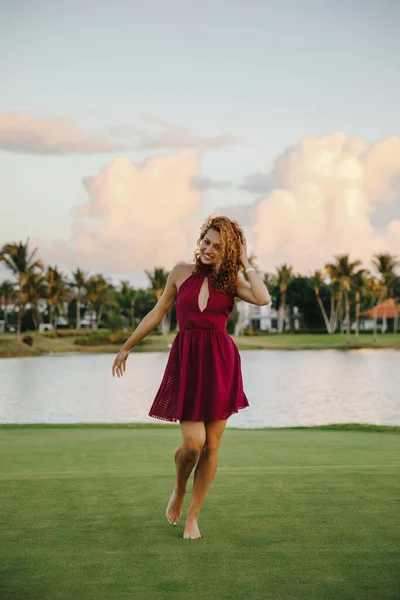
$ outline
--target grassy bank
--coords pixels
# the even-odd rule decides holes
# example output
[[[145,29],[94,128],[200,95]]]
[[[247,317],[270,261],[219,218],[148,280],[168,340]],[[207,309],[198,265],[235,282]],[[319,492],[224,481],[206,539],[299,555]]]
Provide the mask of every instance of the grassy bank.
[[[218,473],[202,510],[200,521],[202,540],[183,541],[183,523],[173,529],[165,519],[165,506],[173,485],[173,453],[181,437],[177,427],[161,426],[31,428],[0,428],[0,454],[8,457],[0,466],[0,498],[2,510],[0,557],[0,597],[4,600],[45,600],[77,598],[91,600],[136,598],[140,600],[197,598],[282,600],[391,599],[399,598],[400,538],[398,500],[400,489],[399,436],[365,430],[355,431],[319,429],[249,431],[228,429],[223,436]]]
[[[6,429],[27,429],[31,430],[36,429],[136,429],[175,429],[179,430],[181,426],[177,423],[153,422],[151,423],[6,423],[0,424],[0,431]],[[336,431],[351,431],[400,434],[400,426],[383,425],[356,423],[341,423],[324,425],[281,427],[280,428],[272,427],[251,428],[251,431],[286,431],[299,430],[304,431],[308,430],[319,431],[335,430]],[[229,427],[229,431],[236,430],[243,431],[243,428],[235,427]]]
[[[233,338],[239,350],[258,349],[292,350],[303,349],[344,349],[367,348],[387,348],[400,349],[400,334],[386,333],[388,334],[378,336],[377,342],[374,342],[372,334],[361,335],[357,343],[352,335],[350,346],[346,342],[346,336],[341,334],[330,335],[326,334],[277,334],[248,336]],[[34,332],[29,334],[34,339],[31,347],[16,341],[14,334],[0,334],[0,357],[35,356],[52,352],[65,352],[116,353],[122,343],[112,343],[102,341],[90,344],[79,344],[79,338],[72,335],[68,337],[50,337]],[[174,341],[175,333],[171,333],[166,338],[156,335],[150,335],[132,350],[135,352],[168,351],[169,345]]]

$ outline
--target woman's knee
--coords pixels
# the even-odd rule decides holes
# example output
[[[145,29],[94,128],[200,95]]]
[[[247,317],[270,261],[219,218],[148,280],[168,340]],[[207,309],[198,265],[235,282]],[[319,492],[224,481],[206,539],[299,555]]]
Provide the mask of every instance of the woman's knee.
[[[190,438],[185,439],[183,445],[184,452],[186,456],[193,458],[198,456],[201,452],[204,446],[205,441],[202,437],[194,438],[188,437]]]
[[[182,445],[183,451],[186,455],[193,457],[197,457],[203,449],[206,439],[206,431],[204,423],[200,422],[181,422],[181,427],[183,439]]]
[[[210,455],[218,453],[220,445],[220,438],[214,438],[216,439],[211,438],[207,438],[203,448],[203,451],[208,455]]]

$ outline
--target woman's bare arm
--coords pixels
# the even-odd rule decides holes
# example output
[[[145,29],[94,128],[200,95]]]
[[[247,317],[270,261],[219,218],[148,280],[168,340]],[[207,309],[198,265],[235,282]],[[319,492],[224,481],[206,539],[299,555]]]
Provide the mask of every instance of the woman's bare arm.
[[[166,286],[162,295],[155,306],[142,320],[135,330],[122,346],[112,366],[112,375],[122,376],[126,369],[126,361],[129,355],[130,349],[136,345],[160,324],[164,316],[173,305],[175,301],[177,293],[176,278],[180,271],[180,266],[178,265],[172,269],[168,277]]]
[[[262,279],[256,271],[249,271],[249,281],[246,281],[242,275],[238,274],[237,280],[236,295],[242,300],[255,305],[266,305],[271,302],[271,298],[269,292]]]
[[[238,273],[236,285],[236,294],[240,299],[252,304],[261,306],[269,304],[272,301],[268,290],[263,280],[249,262],[248,257],[247,242],[244,238],[242,245],[241,262],[245,270],[249,270],[248,278],[250,281],[246,281],[242,274]]]
[[[155,306],[142,320],[138,326],[121,348],[128,351],[143,339],[160,324],[165,315],[175,302],[177,290],[175,282],[176,268],[175,266],[168,276],[166,286],[162,295]]]

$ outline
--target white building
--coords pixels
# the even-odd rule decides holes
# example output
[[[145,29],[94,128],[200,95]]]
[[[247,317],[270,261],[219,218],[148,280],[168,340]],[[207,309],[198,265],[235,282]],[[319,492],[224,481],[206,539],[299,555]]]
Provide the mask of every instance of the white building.
[[[254,331],[262,331],[269,332],[276,331],[276,311],[272,309],[271,304],[260,306],[254,305],[241,301],[237,301],[236,308],[239,314],[238,320],[235,327],[234,335],[239,335],[245,329],[250,329]]]
[[[239,314],[239,317],[235,327],[234,335],[240,335],[245,328],[254,331],[264,331],[267,333],[274,333],[278,331],[278,311],[272,307],[271,303],[267,305],[259,306],[240,301],[236,301],[236,308]],[[293,324],[294,330],[298,330],[300,326],[298,307],[294,307],[293,314]],[[285,331],[290,330],[289,320],[288,315],[285,320]]]

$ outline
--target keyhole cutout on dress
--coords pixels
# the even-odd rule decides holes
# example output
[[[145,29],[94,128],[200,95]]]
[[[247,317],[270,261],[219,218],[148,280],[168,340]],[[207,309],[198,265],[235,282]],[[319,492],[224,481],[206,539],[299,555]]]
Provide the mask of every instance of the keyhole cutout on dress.
[[[205,278],[202,283],[198,298],[198,309],[199,307],[200,312],[205,312],[204,311],[207,307],[210,293],[209,292],[208,278]]]

